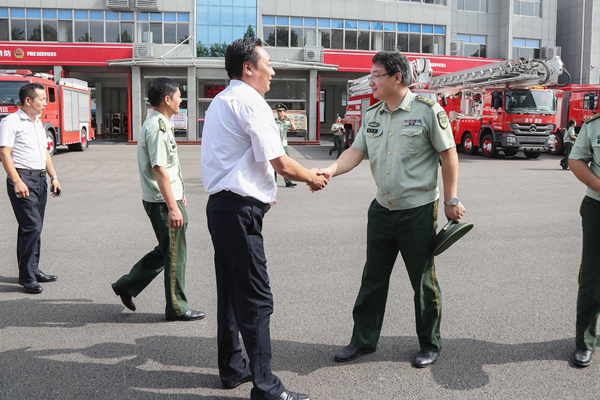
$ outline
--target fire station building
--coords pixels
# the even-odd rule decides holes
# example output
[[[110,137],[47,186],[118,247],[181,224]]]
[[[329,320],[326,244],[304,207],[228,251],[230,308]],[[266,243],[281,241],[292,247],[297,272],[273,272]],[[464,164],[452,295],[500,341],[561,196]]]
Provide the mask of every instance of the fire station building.
[[[102,137],[136,141],[139,129],[150,108],[145,92],[149,79],[168,75],[181,83],[183,101],[180,114],[174,117],[177,141],[194,143],[201,140],[204,115],[213,97],[228,84],[222,56],[225,45],[247,33],[263,38],[276,72],[270,91],[264,96],[269,104],[284,103],[301,124],[295,140],[313,142],[330,133],[329,129],[337,114],[343,115],[347,99],[347,81],[367,74],[371,66],[371,58],[376,51],[397,49],[412,58],[429,57],[436,75],[481,65],[501,59],[521,57],[549,57],[562,52],[574,83],[598,83],[598,54],[592,50],[593,40],[583,32],[592,32],[594,4],[600,1],[575,0],[306,0],[302,2],[286,0],[40,0],[0,0],[0,69],[28,69],[34,72],[51,72],[55,78],[68,77],[84,80],[93,88],[97,133]]]

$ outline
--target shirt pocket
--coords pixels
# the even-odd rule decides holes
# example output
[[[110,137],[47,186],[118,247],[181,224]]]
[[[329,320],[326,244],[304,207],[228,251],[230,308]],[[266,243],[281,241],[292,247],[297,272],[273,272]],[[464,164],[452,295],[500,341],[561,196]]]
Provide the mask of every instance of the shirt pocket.
[[[425,136],[421,127],[414,126],[416,127],[405,128],[400,131],[400,153],[408,155],[418,153],[422,149],[423,143]]]
[[[382,129],[379,127],[375,128],[373,127],[369,127],[364,130],[365,143],[367,147],[368,153],[372,155],[379,153],[383,146],[384,146],[383,141],[385,140]]]

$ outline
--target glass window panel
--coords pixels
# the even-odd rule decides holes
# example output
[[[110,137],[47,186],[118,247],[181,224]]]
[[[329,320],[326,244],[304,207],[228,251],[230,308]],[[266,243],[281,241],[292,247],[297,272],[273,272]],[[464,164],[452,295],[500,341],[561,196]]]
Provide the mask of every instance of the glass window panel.
[[[137,38],[136,41],[141,42],[144,40],[144,32],[148,32],[150,28],[148,23],[142,23],[138,22],[136,25],[137,30],[136,31]]]
[[[119,38],[119,42],[124,43],[132,43],[133,41],[134,29],[134,23],[132,22],[121,22],[121,26]]]
[[[482,44],[486,44],[486,37],[484,36],[472,35],[471,38],[471,42],[474,43]]]
[[[358,21],[358,29],[363,30],[369,30],[370,28],[370,22],[366,21]]]
[[[397,50],[401,52],[408,52],[409,46],[408,34],[403,33],[399,33],[397,36]]]
[[[379,22],[372,22],[372,28],[370,29],[379,31],[383,30],[383,23]]]
[[[263,27],[263,37],[266,43],[270,46],[275,46],[275,28],[273,27]]]
[[[424,33],[428,33],[432,34],[433,32],[433,25],[422,25],[422,32]]]
[[[345,38],[344,42],[345,46],[345,49],[350,50],[356,50],[357,48],[357,31],[346,31],[345,34]]]
[[[487,57],[487,46],[485,45],[481,45],[480,48],[480,57]]]
[[[515,38],[513,40],[513,46],[518,47],[523,47],[527,44],[526,43],[525,39]]]
[[[208,7],[208,21],[220,21],[220,17],[221,15],[220,11],[220,7]]]
[[[220,25],[233,25],[233,11],[232,7],[221,7],[221,18],[219,21]]]
[[[348,29],[357,29],[357,21],[351,20],[345,20],[345,28]]]
[[[536,57],[535,56],[534,49],[532,48],[519,48],[519,57],[532,58]]]
[[[331,27],[334,28],[343,28],[343,20],[336,19],[332,19],[331,22]]]
[[[26,11],[27,18],[37,19],[41,18],[41,13],[40,9],[35,9],[27,8]]]
[[[275,19],[277,19],[277,25],[289,25],[289,18],[287,17],[279,17],[279,16]]]
[[[521,4],[520,11],[520,15],[527,16],[535,16],[535,5],[532,3],[524,1],[522,1]]]
[[[371,50],[376,51],[380,51],[384,50],[383,47],[383,32],[372,32],[371,35]]]
[[[435,26],[434,31],[435,34],[445,34],[445,26]]]
[[[147,12],[138,12],[137,15],[137,20],[140,21],[148,21],[149,19],[149,13]]]
[[[257,0],[245,0],[245,4],[244,2],[245,7],[249,7],[256,8],[257,6]]]
[[[388,32],[384,32],[384,49],[382,50],[389,51],[394,51],[395,49],[395,33]]]
[[[58,15],[59,19],[71,19],[73,18],[72,11],[73,10],[58,10]]]
[[[527,39],[526,42],[526,46],[529,47],[540,47],[540,41],[538,40],[531,39]]]
[[[461,34],[457,34],[456,37],[457,40],[461,40],[467,43],[470,43],[471,41],[471,36],[469,35]]]
[[[4,41],[8,41],[9,40],[9,36],[8,19],[4,19],[0,20],[0,40]]]
[[[25,20],[21,20],[13,19],[11,22],[11,40],[25,40],[26,38],[26,33]]]
[[[105,41],[109,43],[118,43],[120,40],[120,23],[117,21],[107,21],[105,22],[106,34]]]
[[[10,14],[12,18],[25,18],[25,10],[22,8],[11,8],[10,10]]]
[[[178,23],[177,26],[177,43],[181,43],[181,42],[189,37],[189,23]],[[243,32],[241,36],[235,36],[238,37],[243,37]],[[190,43],[189,39],[186,43],[188,44]]]
[[[301,47],[303,46],[304,38],[303,28],[299,27],[294,27],[290,29],[290,47]]]
[[[395,29],[395,25],[394,23],[390,23],[386,22],[385,24],[384,22],[384,30],[387,31],[394,31]]]
[[[331,48],[331,31],[328,29],[319,29],[318,40],[318,46],[321,46],[327,49]]]
[[[369,40],[369,31],[359,31],[358,34],[358,50],[369,50],[370,41]]]
[[[291,20],[291,25],[294,26],[303,26],[303,19],[299,17],[292,17]]]
[[[273,16],[263,16],[263,25],[274,25],[275,23],[275,17]]]
[[[247,27],[248,26],[244,24],[244,8],[242,7],[232,7],[232,21],[233,25],[238,26],[243,26]],[[242,37],[243,33],[242,32],[242,36],[238,36],[236,35],[233,37]]]
[[[106,11],[105,14],[106,15],[105,19],[108,21],[118,21],[119,19],[119,12],[115,11]]]
[[[197,15],[197,24],[200,25],[208,25],[209,21],[208,14],[208,6],[198,6]]]
[[[464,8],[467,11],[480,11],[480,0],[463,0],[465,1]]]
[[[304,46],[316,46],[317,44],[316,29],[314,28],[305,28],[304,31]]]
[[[28,19],[27,22],[27,31],[26,35],[29,41],[41,41],[41,20],[34,20]]]
[[[75,18],[77,20],[87,20],[88,18],[88,11],[86,10],[74,10]]]
[[[133,21],[133,12],[125,11],[121,11],[120,14],[121,20],[124,21]]]
[[[74,38],[75,36],[77,42],[89,42],[89,29],[88,22],[77,21],[76,23],[75,21],[75,27]]]
[[[102,11],[96,11],[92,10],[91,12],[90,10],[90,20],[103,20],[104,18],[104,12]]]
[[[58,30],[58,41],[63,42],[72,42],[73,40],[73,29],[72,22],[70,21],[59,21]]]
[[[339,30],[333,29],[331,32],[331,49],[343,49],[344,40],[343,37],[343,30]]]
[[[466,56],[479,57],[479,52],[480,46],[476,44],[466,44],[465,42],[464,47],[464,55]]]
[[[162,30],[162,24],[160,23],[151,23],[150,26],[150,30],[152,33],[153,39],[153,43],[161,44],[163,43]]]
[[[244,26],[247,28],[248,25],[252,25],[255,31],[256,31],[256,25],[257,21],[256,8],[253,8],[245,7],[244,12],[245,16],[244,17]]]
[[[424,53],[433,54],[434,52],[433,43],[433,36],[429,35],[423,35],[422,38],[422,43],[421,48],[422,46],[422,51],[420,52]]]
[[[225,41],[225,45],[233,40],[233,27],[231,26],[221,26],[220,29],[220,38],[218,43],[222,45]]]
[[[274,79],[271,83],[270,90],[265,94],[265,98],[270,99],[281,99],[306,100],[306,88],[307,84],[304,80],[300,81],[280,79]]]
[[[177,40],[177,25],[175,24],[169,23],[165,23],[164,26],[164,43],[178,43]]]
[[[464,1],[466,0],[458,0],[457,3],[457,9],[460,10],[464,10]]]
[[[104,42],[104,22],[102,21],[90,21],[90,41],[93,42]]]
[[[417,34],[410,34],[409,37],[409,52],[419,53],[421,50],[421,35]]]
[[[434,36],[434,53],[437,54],[445,54],[445,37],[443,36]]]
[[[150,21],[154,21],[159,22],[157,21],[162,21],[162,13],[158,12],[151,12],[150,15]]]
[[[289,28],[285,27],[277,27],[277,33],[276,38],[277,40],[276,45],[280,47],[288,47],[289,45]]]
[[[42,29],[43,29],[43,40],[46,41],[57,41],[58,39],[58,21],[55,20],[47,21],[48,20],[44,21]]]
[[[235,38],[242,38],[246,32],[247,28],[248,27],[240,26],[234,26],[232,29],[232,41],[234,37]]]
[[[0,8],[0,17],[8,17],[8,9],[6,8]]]
[[[178,22],[189,22],[190,18],[189,13],[177,13],[177,18]]]
[[[316,27],[316,18],[304,18],[304,26],[312,27]]]
[[[319,18],[318,21],[318,26],[321,27],[330,27],[331,21],[328,19],[323,19]]]
[[[175,12],[166,12],[163,14],[164,20],[165,21],[172,22],[176,22],[177,16]]]
[[[410,32],[415,33],[421,32],[421,25],[419,24],[410,24]]]
[[[408,32],[408,24],[400,23],[398,23],[397,27],[399,32]]]
[[[487,0],[481,0],[481,11],[483,12],[487,12]]]

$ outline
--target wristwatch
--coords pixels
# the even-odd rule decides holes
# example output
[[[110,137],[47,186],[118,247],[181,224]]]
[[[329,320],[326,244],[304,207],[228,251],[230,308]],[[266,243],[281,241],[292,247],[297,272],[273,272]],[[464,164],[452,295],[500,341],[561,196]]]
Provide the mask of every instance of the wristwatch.
[[[57,179],[57,176],[50,176],[50,180],[53,181],[51,180]]]
[[[454,197],[448,201],[444,201],[444,205],[447,206],[454,206],[458,205],[459,201],[460,200],[456,197]]]

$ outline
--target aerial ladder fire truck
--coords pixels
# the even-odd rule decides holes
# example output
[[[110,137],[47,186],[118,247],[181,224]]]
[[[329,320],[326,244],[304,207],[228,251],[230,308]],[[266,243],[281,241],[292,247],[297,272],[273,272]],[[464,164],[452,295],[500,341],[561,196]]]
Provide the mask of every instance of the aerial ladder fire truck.
[[[476,154],[480,147],[485,157],[494,157],[502,150],[506,156],[513,156],[522,150],[527,158],[538,158],[541,153],[554,149],[556,136],[560,134],[563,94],[561,90],[546,88],[556,86],[559,78],[566,70],[560,58],[557,56],[549,60],[533,59],[508,60],[430,78],[428,84],[428,89],[445,95],[443,103],[449,117],[456,144],[469,154]]]

